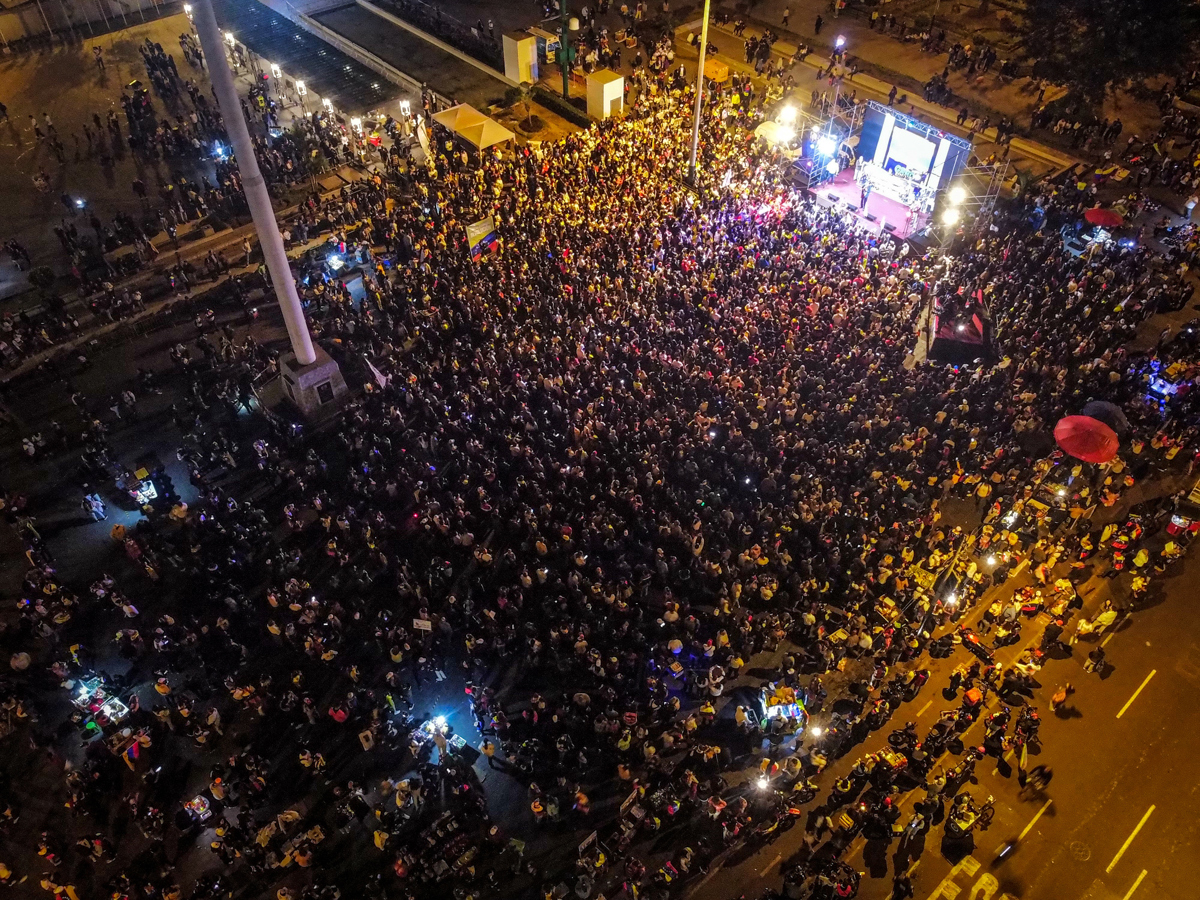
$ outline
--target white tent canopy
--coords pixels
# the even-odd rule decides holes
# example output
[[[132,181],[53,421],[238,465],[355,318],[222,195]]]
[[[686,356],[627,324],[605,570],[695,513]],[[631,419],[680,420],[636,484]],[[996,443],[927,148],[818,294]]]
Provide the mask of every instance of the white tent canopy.
[[[514,133],[467,104],[460,104],[434,114],[433,119],[480,150],[515,138]]]

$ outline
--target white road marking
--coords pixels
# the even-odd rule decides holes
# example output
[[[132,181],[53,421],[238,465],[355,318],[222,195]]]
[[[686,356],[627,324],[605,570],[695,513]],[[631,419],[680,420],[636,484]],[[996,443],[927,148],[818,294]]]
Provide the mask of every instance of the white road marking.
[[[783,855],[779,854],[763,869],[764,874],[771,870],[782,861],[782,856]]]
[[[1111,861],[1106,869],[1106,874],[1111,872],[1120,860],[1125,852],[1142,828],[1156,807],[1152,804]]]
[[[1145,679],[1117,714],[1116,718],[1121,718],[1126,711],[1146,686],[1156,673],[1156,670],[1151,670]]]
[[[1124,896],[1123,900],[1130,900],[1130,899],[1142,882],[1148,873],[1147,869],[1141,872],[1129,890]]]
[[[1031,820],[1025,827],[1018,837],[1018,841],[1023,840],[1036,823],[1046,811],[1053,801],[1048,799]]]
[[[929,699],[922,707],[917,713],[918,718],[924,714],[932,704],[934,700]]]

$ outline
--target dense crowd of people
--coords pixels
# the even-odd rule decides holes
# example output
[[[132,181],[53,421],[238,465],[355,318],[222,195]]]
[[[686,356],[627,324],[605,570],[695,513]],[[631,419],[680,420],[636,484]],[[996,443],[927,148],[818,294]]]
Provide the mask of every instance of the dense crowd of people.
[[[276,363],[266,349],[200,317],[202,359],[181,346],[171,351],[180,397],[171,410],[195,499],[185,504],[161,465],[136,478],[110,450],[106,423],[136,413],[136,398],[80,399],[86,471],[96,484],[113,475],[134,494],[150,479],[159,489],[135,527],[113,526],[113,571],[78,585],[60,575],[49,547],[15,496],[5,496],[30,560],[18,626],[3,635],[14,675],[7,687],[8,724],[37,746],[71,813],[61,821],[22,823],[23,786],[3,785],[7,822],[0,881],[30,877],[59,896],[218,897],[237,885],[250,896],[488,896],[519,891],[668,895],[727,849],[780,823],[776,790],[746,791],[747,769],[770,785],[816,793],[814,776],[888,719],[893,700],[920,689],[917,659],[967,639],[951,623],[1027,557],[1047,590],[1004,597],[990,616],[998,641],[1030,609],[1068,620],[1079,600],[1053,569],[1090,555],[1085,543],[1034,517],[1030,496],[1053,471],[1082,505],[1187,461],[1196,441],[1192,394],[1147,398],[1150,367],[1192,359],[1192,346],[1163,342],[1156,357],[1133,357],[1122,348],[1141,322],[1186,287],[1152,252],[1113,245],[1074,257],[1057,235],[1091,204],[1088,190],[1050,182],[994,214],[995,226],[958,235],[952,254],[924,253],[791,189],[772,150],[750,137],[747,107],[727,92],[706,107],[698,191],[685,190],[687,94],[641,90],[628,116],[543,145],[469,155],[436,130],[426,165],[389,155],[386,175],[348,196],[307,204],[295,228],[323,234],[365,271],[364,297],[355,301],[342,279],[312,275],[303,286],[317,338],[366,384],[332,430],[310,437],[278,420],[246,425],[257,378]],[[1139,451],[1126,470],[1076,467],[1043,441],[1056,421],[1098,399],[1121,405]],[[996,321],[999,365],[912,364],[927,310],[952,319],[987,307]],[[825,811],[869,795],[867,826],[896,833],[890,798],[901,772],[872,755],[836,784]],[[809,827],[811,857],[791,877],[814,897],[849,896],[858,875],[818,847],[824,819]],[[1013,669],[963,665],[958,682],[1017,692],[1044,657],[1037,649]],[[956,796],[931,770],[953,722],[909,761],[932,806]],[[829,719],[824,738],[804,739],[804,721],[824,708],[832,680],[846,681],[859,712]],[[465,224],[493,215],[500,249],[474,261],[465,242]],[[445,680],[468,692],[445,717],[429,701]],[[952,596],[923,584],[914,572],[951,573],[962,585]],[[972,497],[977,511],[956,527],[942,520],[948,503]],[[63,730],[46,725],[69,698],[74,708]],[[577,855],[568,833],[604,835]],[[999,572],[979,561],[991,546],[1005,549]],[[1037,727],[1024,715],[1013,732],[1028,741]],[[766,679],[748,674],[751,659],[769,660]],[[87,512],[106,515],[88,487]],[[149,373],[136,391],[161,389]],[[643,814],[630,824],[625,798]]]

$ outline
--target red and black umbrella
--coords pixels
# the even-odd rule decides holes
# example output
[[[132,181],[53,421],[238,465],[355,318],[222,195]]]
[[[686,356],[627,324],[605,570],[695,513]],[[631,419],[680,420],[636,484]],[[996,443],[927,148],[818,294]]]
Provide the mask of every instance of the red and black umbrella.
[[[1069,416],[1060,420],[1055,427],[1054,434],[1058,446],[1069,455],[1083,461],[1099,464],[1106,463],[1116,456],[1119,444],[1117,434],[1107,424],[1089,416]]]
[[[1106,228],[1113,228],[1118,227],[1124,224],[1124,218],[1118,213],[1113,210],[1096,207],[1086,210],[1083,217],[1091,224]]]

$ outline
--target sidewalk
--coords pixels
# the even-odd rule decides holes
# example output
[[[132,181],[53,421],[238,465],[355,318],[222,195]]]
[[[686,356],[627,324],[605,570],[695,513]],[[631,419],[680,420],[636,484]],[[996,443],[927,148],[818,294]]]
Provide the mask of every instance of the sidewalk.
[[[761,33],[761,26],[767,26],[781,38],[793,44],[805,42],[821,56],[830,52],[838,35],[845,36],[848,58],[880,79],[921,96],[921,86],[946,67],[947,53],[934,54],[923,51],[918,41],[907,42],[872,28],[860,9],[834,17],[826,0],[762,0],[754,5],[750,14],[738,14],[733,3],[721,3],[721,10],[748,23],[746,34]],[[963,99],[974,114],[1010,117],[1022,131],[1027,129],[1039,92],[1032,79],[1023,76],[1003,85],[997,73],[1006,54],[997,46],[1000,57],[989,74],[978,74],[969,82],[962,71],[951,71],[947,82],[956,97]],[[1153,133],[1160,118],[1154,105],[1137,101],[1124,92],[1109,100],[1102,113],[1110,118],[1119,115],[1125,126],[1125,133]],[[877,7],[881,16],[890,13],[911,26],[913,17],[904,15],[904,10],[884,5]],[[1063,93],[1062,87],[1049,88],[1043,102]],[[819,35],[815,33],[815,25],[818,14],[824,22]],[[787,27],[781,25],[785,9],[791,11]],[[942,11],[949,16],[951,4],[942,4]],[[942,14],[937,20],[948,26]]]
[[[894,83],[900,96],[907,96],[907,102],[896,106],[897,110],[964,137],[969,131],[956,123],[957,110],[925,101],[919,89],[914,92],[901,83],[891,82],[862,71],[850,77],[847,70],[842,92],[854,91],[885,103]],[[1024,161],[1022,168],[1033,169],[1032,174],[1039,175],[1062,170],[1083,160],[1026,138],[1013,138],[1010,148],[1012,162]],[[754,75],[754,67],[744,62],[744,38],[735,36],[731,25],[720,25],[710,22],[709,40],[720,48],[719,56],[739,73]],[[829,67],[829,59],[819,51],[811,54],[804,60],[804,68],[798,67],[791,69],[802,103],[812,85],[818,87],[829,82],[819,82],[809,76]],[[992,127],[975,135],[976,155],[984,158],[991,153],[1002,154],[1003,148],[997,144],[997,129]],[[683,39],[689,31],[698,30],[699,22],[686,24],[677,30],[676,54],[694,59],[699,54]],[[786,58],[797,51],[797,44],[781,38],[771,48],[777,58]],[[747,25],[745,38],[762,36],[762,27]]]

